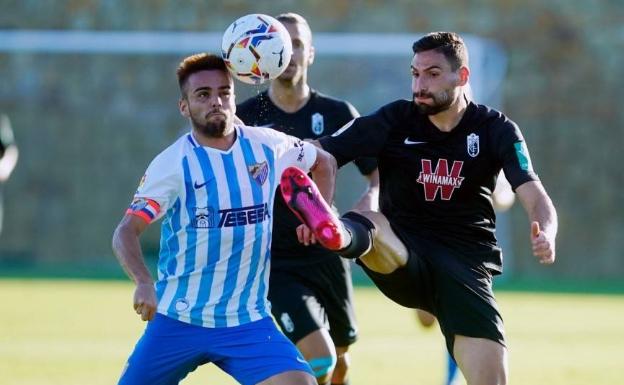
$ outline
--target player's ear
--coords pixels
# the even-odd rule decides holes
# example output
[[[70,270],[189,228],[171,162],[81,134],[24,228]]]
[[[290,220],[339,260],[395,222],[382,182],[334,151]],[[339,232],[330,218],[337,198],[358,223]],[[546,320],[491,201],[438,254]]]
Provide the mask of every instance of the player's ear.
[[[467,84],[469,79],[470,72],[468,68],[469,67],[463,66],[461,67],[460,67],[458,71],[459,77],[459,86],[463,86]]]
[[[313,64],[315,56],[315,48],[314,46],[310,46],[309,52],[308,65],[309,65]]]
[[[188,105],[188,101],[185,99],[187,98],[180,98],[179,101],[179,110],[182,116],[189,118]]]

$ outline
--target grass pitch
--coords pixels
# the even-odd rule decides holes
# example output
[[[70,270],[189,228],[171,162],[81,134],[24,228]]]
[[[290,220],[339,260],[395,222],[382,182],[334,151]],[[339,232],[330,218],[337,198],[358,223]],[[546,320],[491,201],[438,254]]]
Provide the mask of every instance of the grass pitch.
[[[81,384],[115,384],[127,357],[145,327],[130,307],[133,289],[130,283],[110,281],[33,280],[3,279],[0,283],[0,384],[22,385]],[[559,385],[613,384],[622,382],[624,334],[624,296],[604,295],[553,294],[501,292],[497,294],[506,325],[510,357],[510,383],[518,385],[540,384]],[[428,330],[418,325],[413,312],[393,304],[373,288],[356,288],[356,303],[360,329],[360,339],[352,348],[351,383],[355,385],[388,385],[441,384],[444,373],[445,357],[443,340],[436,326]],[[236,383],[212,365],[205,365],[189,375],[181,384],[231,385]]]

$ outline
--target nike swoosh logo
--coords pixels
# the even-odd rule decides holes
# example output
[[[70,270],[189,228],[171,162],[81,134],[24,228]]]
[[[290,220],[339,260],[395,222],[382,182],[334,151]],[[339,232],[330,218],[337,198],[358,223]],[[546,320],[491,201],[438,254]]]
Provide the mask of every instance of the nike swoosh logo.
[[[208,183],[206,182],[199,184],[196,180],[194,183],[194,187],[195,189],[199,189],[203,187]]]
[[[411,141],[408,136],[408,138],[405,139],[404,143],[408,145],[426,144],[428,142],[422,141]]]

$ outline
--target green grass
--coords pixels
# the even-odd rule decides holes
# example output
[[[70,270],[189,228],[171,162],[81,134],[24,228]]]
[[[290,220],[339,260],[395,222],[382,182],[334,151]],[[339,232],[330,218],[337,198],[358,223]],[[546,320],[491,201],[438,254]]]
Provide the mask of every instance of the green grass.
[[[63,384],[114,384],[144,326],[131,309],[132,287],[130,283],[115,281],[87,281],[2,279],[0,283],[0,384],[29,384],[36,385]],[[574,385],[622,383],[622,347],[624,343],[624,296],[613,295],[500,292],[498,297],[506,323],[510,356],[510,383],[518,385]],[[357,312],[361,329],[360,339],[352,348],[352,385],[382,385],[441,384],[445,364],[443,340],[437,328],[425,330],[417,324],[413,312],[393,304],[372,288],[356,288]],[[230,385],[236,383],[213,366],[207,364],[191,374],[182,384]]]

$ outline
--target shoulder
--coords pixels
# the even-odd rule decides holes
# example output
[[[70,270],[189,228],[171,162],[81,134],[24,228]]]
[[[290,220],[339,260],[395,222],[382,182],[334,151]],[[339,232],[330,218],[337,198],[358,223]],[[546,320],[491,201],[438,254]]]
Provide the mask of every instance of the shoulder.
[[[519,131],[519,127],[516,123],[501,112],[489,106],[480,104],[472,104],[475,106],[476,110],[474,117],[478,124],[486,125],[488,130],[492,131],[493,133],[512,132]]]
[[[189,138],[190,134],[186,133],[177,139],[177,140],[162,151],[151,161],[149,168],[152,169],[156,169],[160,172],[167,173],[178,169],[179,164],[184,156],[184,146],[192,146],[192,142]]]
[[[251,141],[269,145],[284,141],[288,136],[283,133],[268,127],[258,127],[242,125],[238,127],[241,138],[247,139]]]
[[[417,111],[414,107],[413,101],[405,99],[398,99],[387,104],[379,108],[376,112],[376,114],[383,114],[397,116],[403,116],[412,114]]]
[[[322,109],[327,110],[336,111],[342,113],[347,114],[353,117],[359,116],[357,109],[349,102],[345,100],[322,93],[316,90],[312,90],[312,97],[316,105]]]

